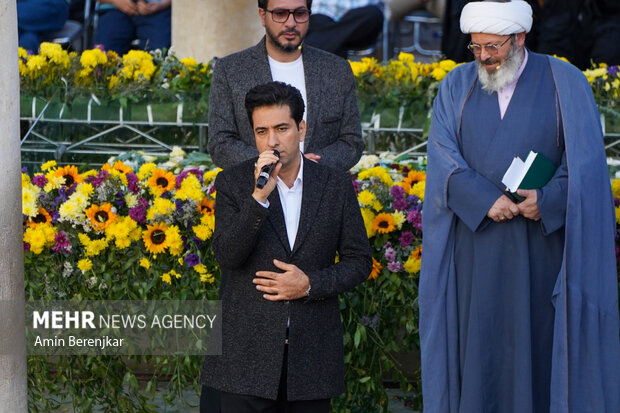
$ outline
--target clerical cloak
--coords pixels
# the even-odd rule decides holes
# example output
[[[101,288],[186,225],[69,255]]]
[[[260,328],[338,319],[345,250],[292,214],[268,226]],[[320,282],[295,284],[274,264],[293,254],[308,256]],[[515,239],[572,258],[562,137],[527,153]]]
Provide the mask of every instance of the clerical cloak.
[[[552,412],[620,412],[620,348],[614,240],[615,222],[600,125],[589,85],[578,69],[556,59],[532,53],[504,118],[500,119],[496,94],[488,95],[479,88],[475,63],[458,66],[442,83],[435,103],[428,147],[428,172],[423,216],[424,248],[419,294],[424,412],[472,412],[539,411],[541,405]],[[530,150],[541,151],[559,166],[553,180],[538,193],[541,223],[518,217],[506,223],[494,223],[484,216],[502,192],[501,177],[515,155],[524,158]]]

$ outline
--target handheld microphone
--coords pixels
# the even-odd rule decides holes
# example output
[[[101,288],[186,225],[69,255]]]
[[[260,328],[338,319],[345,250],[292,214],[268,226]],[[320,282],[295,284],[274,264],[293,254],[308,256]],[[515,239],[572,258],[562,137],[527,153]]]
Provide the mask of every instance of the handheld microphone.
[[[262,168],[260,173],[257,179],[256,186],[258,189],[262,189],[266,184],[267,183],[272,172],[277,163],[277,162],[272,164],[266,165]],[[280,154],[278,150],[274,149],[273,148],[273,152],[275,156],[279,158]]]

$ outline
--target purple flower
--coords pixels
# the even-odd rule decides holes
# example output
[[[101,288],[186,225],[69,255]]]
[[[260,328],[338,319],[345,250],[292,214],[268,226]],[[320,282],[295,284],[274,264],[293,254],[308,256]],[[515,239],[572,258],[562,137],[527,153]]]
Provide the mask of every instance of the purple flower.
[[[23,242],[23,250],[25,251],[29,251],[30,249],[30,244],[26,243],[27,242]]]
[[[402,247],[404,248],[412,244],[414,240],[414,237],[412,232],[408,231],[404,231],[399,239],[400,242]]]
[[[417,230],[422,230],[422,216],[420,212],[416,209],[411,209],[413,210],[410,210],[407,216],[407,221]]]
[[[197,237],[193,237],[193,241],[197,248],[200,249],[202,248],[203,242],[202,240]]]
[[[393,248],[389,247],[385,249],[385,253],[384,253],[386,260],[391,261],[395,261],[396,257],[396,252]]]
[[[195,254],[191,253],[184,259],[184,263],[189,267],[192,267],[200,263],[200,258]]]
[[[361,183],[355,180],[352,180],[355,192],[357,195],[361,190]]]
[[[116,197],[115,203],[118,207],[122,207],[125,203],[124,196],[123,192],[119,191],[116,195],[115,197]]]
[[[407,201],[403,198],[397,198],[399,199],[395,199],[393,203],[393,208],[398,211],[402,211],[406,210],[408,206]]]
[[[360,321],[364,326],[372,328],[376,327],[379,323],[379,317],[376,315],[371,318],[369,317],[371,316],[363,315],[360,320]]]
[[[387,266],[389,271],[394,272],[398,272],[402,271],[403,268],[401,263],[392,261],[393,262],[389,262]]]
[[[182,171],[176,178],[175,190],[176,189],[180,189],[182,181],[189,175],[189,171],[185,170],[187,171]]]
[[[397,185],[395,185],[391,187],[390,192],[393,198],[396,199],[404,199],[405,194],[404,190],[401,186]]]
[[[70,254],[71,252],[70,243],[68,238],[66,234],[61,230],[55,235],[55,245],[51,248],[54,252],[62,254]]]
[[[132,173],[129,173],[125,175],[128,181],[128,188],[132,193],[137,194],[141,191],[140,190],[138,183],[139,181],[138,176]]]
[[[615,208],[616,207],[620,206],[620,201],[619,199],[614,197],[613,199],[614,203]]]
[[[418,197],[414,195],[411,195],[407,197],[408,204],[415,205],[419,204],[419,199]]]
[[[25,174],[28,174],[28,167],[24,166],[23,168],[22,166],[21,172]]]
[[[100,170],[98,174],[95,176],[88,177],[87,176],[86,181],[92,184],[94,188],[97,188],[107,180],[109,176],[109,173],[105,170]]]
[[[39,188],[43,188],[47,183],[47,180],[44,175],[35,175],[32,180],[33,184],[39,187]]]
[[[138,205],[134,207],[129,210],[129,216],[135,221],[142,224],[146,223],[146,210],[148,205],[148,201],[141,197],[138,201]]]
[[[613,76],[617,75],[620,71],[620,67],[618,66],[610,66],[612,67],[608,67],[608,74],[612,76]]]

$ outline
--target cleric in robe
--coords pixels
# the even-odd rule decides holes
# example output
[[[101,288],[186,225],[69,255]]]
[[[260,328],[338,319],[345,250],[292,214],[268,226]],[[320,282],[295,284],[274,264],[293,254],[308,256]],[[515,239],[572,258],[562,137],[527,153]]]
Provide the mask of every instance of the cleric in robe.
[[[469,47],[476,61],[456,67],[443,81],[433,107],[433,119],[428,142],[428,169],[423,216],[424,249],[419,294],[424,413],[620,412],[620,350],[617,277],[614,248],[615,219],[599,115],[588,82],[580,70],[558,59],[526,50],[524,40],[532,25],[531,7],[523,0],[508,2],[490,1],[467,3],[461,16],[461,31],[472,35]],[[500,180],[516,155],[525,160],[530,150],[544,154],[558,167],[553,178],[542,188],[518,192],[527,198],[518,204],[508,195]]]

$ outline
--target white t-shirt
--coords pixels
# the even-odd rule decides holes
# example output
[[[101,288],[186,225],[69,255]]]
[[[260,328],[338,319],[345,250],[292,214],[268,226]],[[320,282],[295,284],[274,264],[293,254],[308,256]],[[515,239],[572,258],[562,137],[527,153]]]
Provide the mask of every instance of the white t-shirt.
[[[273,80],[278,81],[292,85],[300,91],[306,108],[303,117],[304,121],[306,121],[307,115],[307,100],[303,60],[301,54],[299,58],[292,62],[280,62],[275,60],[268,56],[268,58]],[[300,149],[303,153],[304,146],[302,141],[300,144]]]

